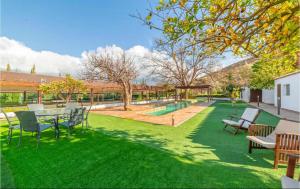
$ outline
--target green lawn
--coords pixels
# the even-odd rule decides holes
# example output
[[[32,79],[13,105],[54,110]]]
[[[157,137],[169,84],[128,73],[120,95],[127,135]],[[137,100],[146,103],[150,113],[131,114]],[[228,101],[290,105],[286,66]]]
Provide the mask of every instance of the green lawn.
[[[194,117],[178,127],[163,126],[131,120],[93,114],[90,117],[91,130],[82,133],[79,126],[71,138],[66,138],[66,132],[62,130],[61,138],[56,141],[51,130],[43,133],[40,148],[36,150],[35,139],[29,134],[24,137],[22,148],[16,148],[18,137],[13,138],[11,146],[6,144],[6,126],[2,121],[1,132],[1,187],[50,188],[90,188],[107,187],[114,188],[118,187],[137,188],[155,187],[198,188],[218,187],[229,188],[269,188],[280,187],[280,177],[285,174],[286,166],[282,166],[277,170],[273,170],[273,151],[263,150],[255,150],[250,156],[247,152],[248,143],[243,132],[236,136],[222,130],[221,119],[233,113],[231,103],[218,102],[198,114]],[[276,126],[279,119],[263,111],[257,122]],[[245,104],[236,104],[236,113],[241,114],[246,106]]]

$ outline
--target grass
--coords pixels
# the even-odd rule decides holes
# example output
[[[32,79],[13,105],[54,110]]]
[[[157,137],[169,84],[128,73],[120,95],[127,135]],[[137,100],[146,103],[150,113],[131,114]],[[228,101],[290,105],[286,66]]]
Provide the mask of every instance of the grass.
[[[21,148],[16,148],[18,137],[14,138],[11,145],[6,145],[6,125],[2,123],[1,128],[1,183],[1,187],[46,188],[97,188],[101,187],[118,188],[168,188],[172,187],[181,188],[272,188],[280,188],[280,177],[285,174],[286,166],[281,166],[276,170],[272,169],[273,161],[273,152],[269,150],[255,150],[250,156],[247,152],[248,143],[243,132],[236,136],[222,130],[221,119],[232,113],[231,103],[219,102],[209,107],[178,127],[163,126],[121,118],[91,114],[89,121],[92,129],[82,133],[79,126],[70,138],[66,138],[66,132],[62,130],[61,138],[57,141],[53,138],[53,131],[47,131],[43,133],[40,148],[36,149],[35,139],[29,134],[25,137]],[[275,126],[279,119],[263,111],[256,122]],[[240,103],[235,105],[237,115],[242,113],[246,105]]]

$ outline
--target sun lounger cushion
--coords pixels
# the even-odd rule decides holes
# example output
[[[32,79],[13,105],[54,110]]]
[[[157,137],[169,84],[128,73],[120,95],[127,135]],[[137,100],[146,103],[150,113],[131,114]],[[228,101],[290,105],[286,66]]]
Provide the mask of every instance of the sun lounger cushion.
[[[254,142],[263,146],[263,147],[272,149],[275,148],[275,139],[269,137],[253,136],[247,136],[247,140],[248,139]]]
[[[276,134],[300,134],[300,125],[299,123],[286,120],[280,120],[280,121],[275,129],[271,134],[266,137],[258,136],[247,136],[248,139],[261,145],[264,147],[269,148],[275,148],[276,138]]]

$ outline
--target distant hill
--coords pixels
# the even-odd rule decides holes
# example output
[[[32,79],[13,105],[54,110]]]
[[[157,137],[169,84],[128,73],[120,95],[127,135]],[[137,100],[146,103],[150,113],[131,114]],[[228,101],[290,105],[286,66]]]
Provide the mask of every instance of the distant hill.
[[[232,64],[217,71],[206,75],[197,80],[199,84],[209,84],[213,86],[214,90],[224,90],[229,83],[229,77],[231,77],[231,80],[232,84],[241,86],[245,86],[249,85],[251,72],[253,71],[251,69],[252,65],[258,60],[255,58],[249,58]]]

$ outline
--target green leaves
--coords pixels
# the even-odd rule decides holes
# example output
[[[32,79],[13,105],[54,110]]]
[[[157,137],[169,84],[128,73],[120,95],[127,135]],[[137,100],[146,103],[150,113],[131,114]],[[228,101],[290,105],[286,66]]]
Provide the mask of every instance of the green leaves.
[[[146,21],[149,22],[151,20],[152,16],[152,12],[149,12],[149,13],[146,18]]]

